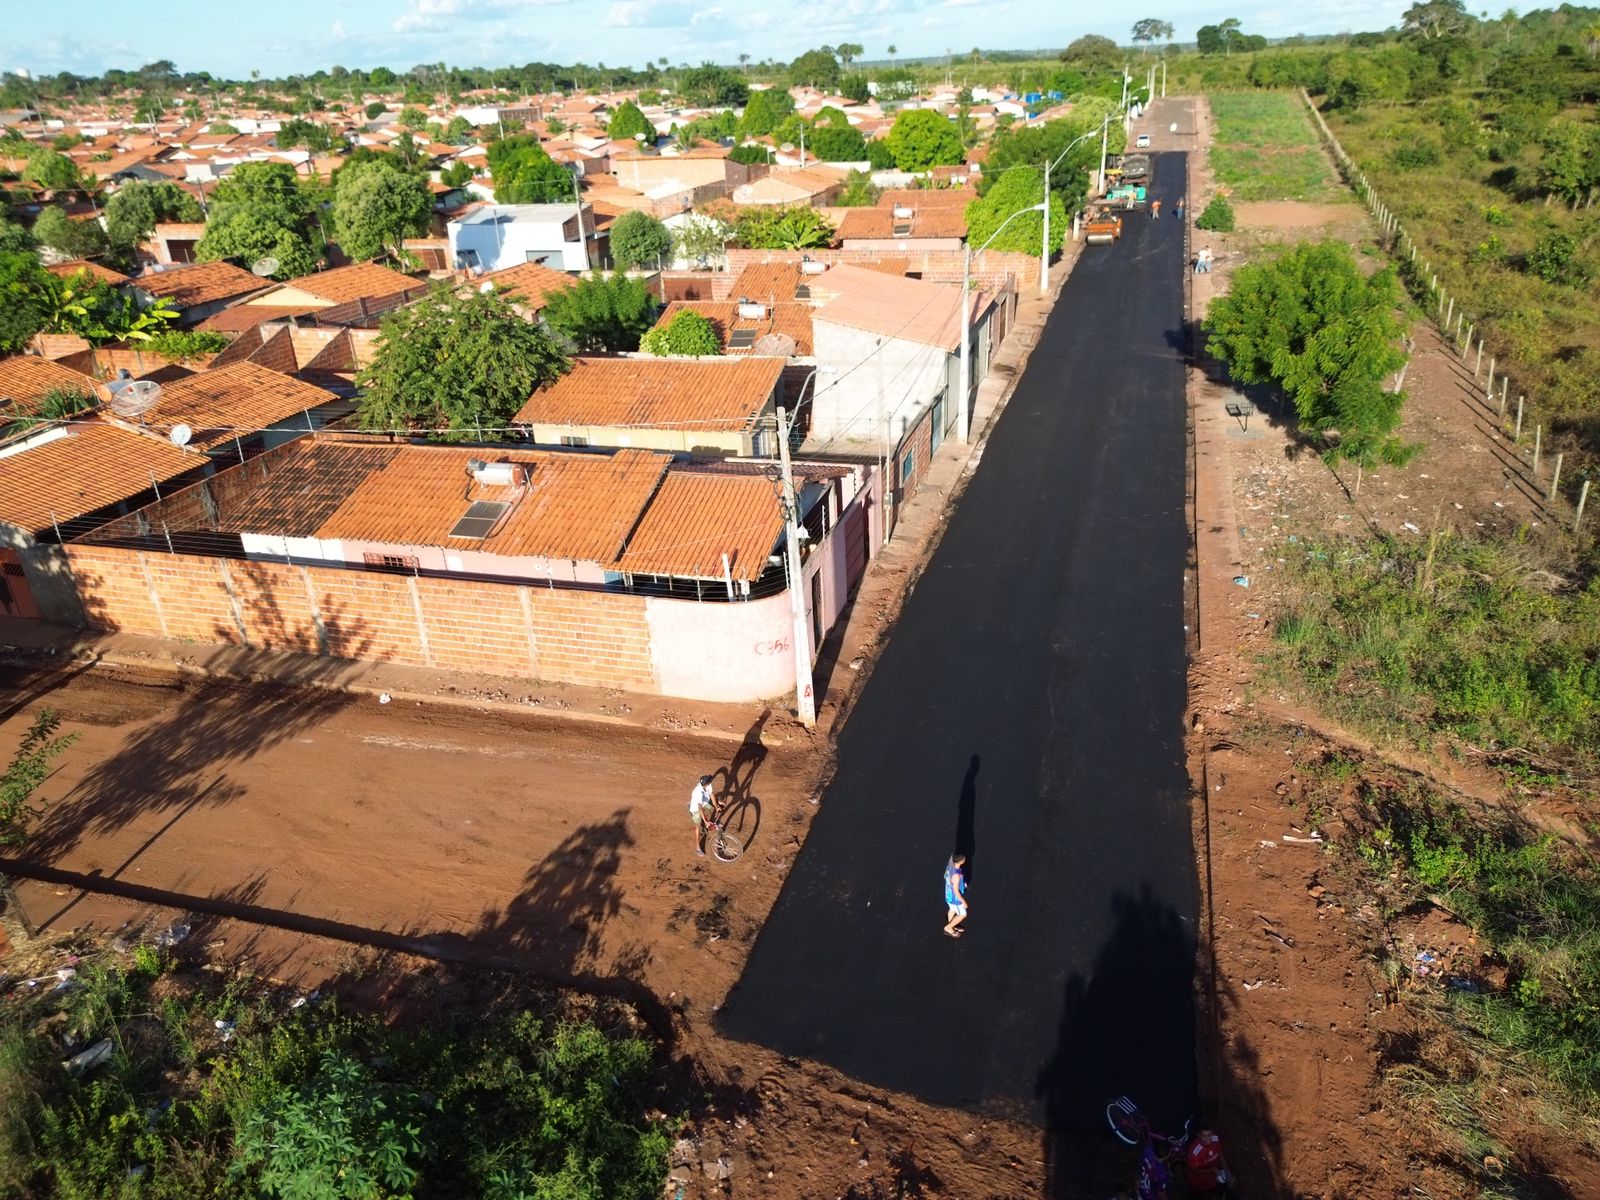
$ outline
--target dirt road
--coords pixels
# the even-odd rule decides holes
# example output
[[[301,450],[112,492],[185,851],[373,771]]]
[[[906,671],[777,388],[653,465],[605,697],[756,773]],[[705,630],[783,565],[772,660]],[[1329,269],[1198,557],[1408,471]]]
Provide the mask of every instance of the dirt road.
[[[53,802],[26,854],[28,863],[116,884],[179,909],[210,908],[286,927],[383,945],[400,938],[446,957],[502,962],[556,981],[631,981],[656,993],[714,1005],[730,984],[747,940],[770,907],[810,809],[803,744],[756,714],[746,744],[459,709],[390,704],[319,690],[280,690],[152,675],[82,673],[27,705],[44,681],[24,681],[14,672],[0,683],[18,701],[0,728],[0,746],[10,748],[40,702],[55,708],[78,739],[42,793]],[[686,798],[698,774],[735,766],[749,851],[736,866],[696,857]],[[41,927],[127,920],[130,906],[69,887],[67,878],[19,885],[23,906]],[[279,972],[314,971],[314,963],[271,963]]]

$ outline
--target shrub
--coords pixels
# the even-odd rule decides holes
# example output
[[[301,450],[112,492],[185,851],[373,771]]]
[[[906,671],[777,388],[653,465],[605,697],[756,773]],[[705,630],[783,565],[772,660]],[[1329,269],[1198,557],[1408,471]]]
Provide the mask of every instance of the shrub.
[[[169,330],[152,336],[146,344],[152,351],[175,360],[183,361],[221,352],[231,343],[227,336],[213,331],[191,330]]]
[[[1218,195],[1213,197],[1196,221],[1196,228],[1213,232],[1234,232],[1236,221],[1235,212],[1225,196]]]
[[[1438,165],[1442,158],[1439,148],[1430,141],[1416,141],[1396,148],[1391,157],[1396,167],[1403,170],[1421,169]]]
[[[640,343],[641,350],[652,355],[712,356],[722,354],[721,341],[714,326],[706,317],[690,309],[684,309],[675,314],[666,325],[656,327],[645,334]]]
[[[1581,281],[1582,275],[1577,258],[1580,246],[1576,236],[1563,232],[1544,234],[1536,242],[1526,257],[1527,268],[1541,279],[1551,283],[1577,283]]]

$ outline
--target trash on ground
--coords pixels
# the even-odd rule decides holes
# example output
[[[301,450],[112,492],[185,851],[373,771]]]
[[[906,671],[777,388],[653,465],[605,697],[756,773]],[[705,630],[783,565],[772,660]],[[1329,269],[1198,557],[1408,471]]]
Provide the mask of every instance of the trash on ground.
[[[63,1066],[71,1077],[77,1078],[109,1059],[112,1055],[114,1046],[112,1039],[105,1038],[63,1062]]]

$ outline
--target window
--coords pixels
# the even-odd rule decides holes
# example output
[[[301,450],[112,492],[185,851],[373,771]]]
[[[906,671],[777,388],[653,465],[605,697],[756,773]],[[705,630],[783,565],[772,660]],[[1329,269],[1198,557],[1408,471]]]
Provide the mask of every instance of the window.
[[[418,559],[413,556],[392,554],[372,553],[363,554],[364,565],[391,570],[416,570],[418,566]]]
[[[587,447],[591,444],[587,437],[574,435],[562,435],[559,440],[560,445],[568,447]]]
[[[907,451],[900,464],[900,482],[902,487],[908,486],[915,471],[915,449]]]
[[[559,269],[560,254],[547,251],[525,251],[525,261],[528,263],[546,266],[554,265]]]

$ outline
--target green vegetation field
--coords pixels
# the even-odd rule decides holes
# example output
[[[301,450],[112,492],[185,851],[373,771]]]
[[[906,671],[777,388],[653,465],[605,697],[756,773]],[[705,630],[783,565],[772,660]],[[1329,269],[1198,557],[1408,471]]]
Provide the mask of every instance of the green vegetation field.
[[[1293,95],[1281,92],[1218,93],[1209,98],[1214,124],[1214,139],[1210,160],[1217,182],[1231,191],[1235,199],[1246,201],[1282,200],[1337,201],[1348,197],[1319,145],[1305,109]]]

